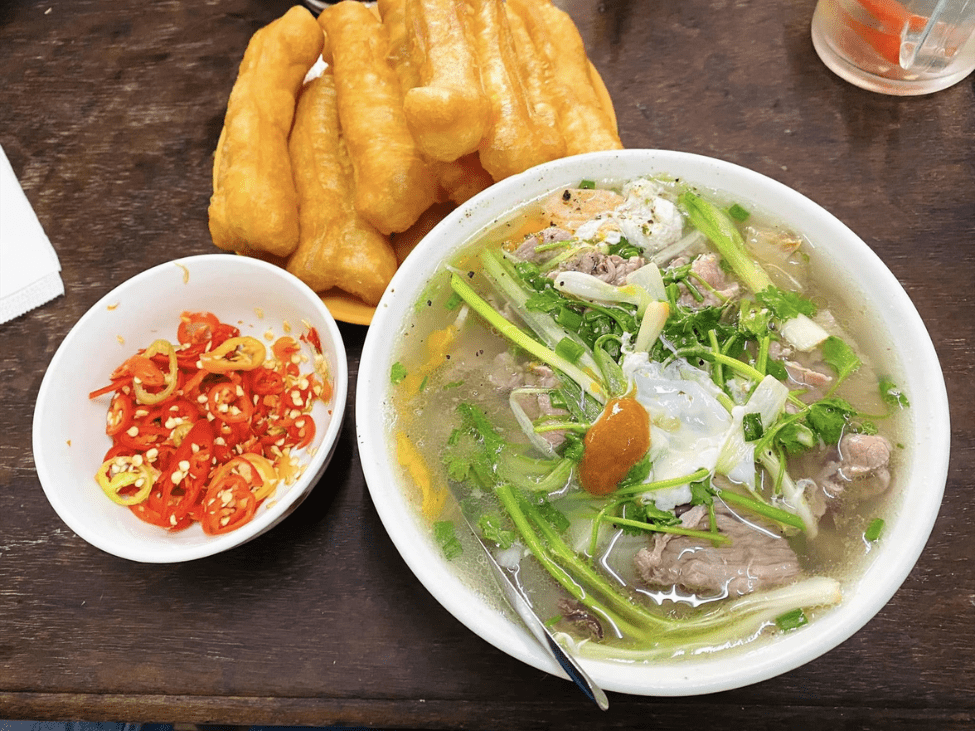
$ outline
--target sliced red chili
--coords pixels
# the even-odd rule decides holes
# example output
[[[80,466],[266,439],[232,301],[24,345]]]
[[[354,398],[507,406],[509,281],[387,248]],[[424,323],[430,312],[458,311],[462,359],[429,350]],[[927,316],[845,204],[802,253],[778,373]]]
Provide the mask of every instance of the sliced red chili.
[[[123,393],[117,392],[112,399],[106,419],[106,433],[110,436],[114,436],[129,429],[133,425],[134,402],[131,397]]]
[[[220,324],[218,319],[212,313],[206,312],[183,312],[180,317],[180,322],[177,332],[177,338],[180,343],[189,345],[204,344],[211,340],[214,332]]]

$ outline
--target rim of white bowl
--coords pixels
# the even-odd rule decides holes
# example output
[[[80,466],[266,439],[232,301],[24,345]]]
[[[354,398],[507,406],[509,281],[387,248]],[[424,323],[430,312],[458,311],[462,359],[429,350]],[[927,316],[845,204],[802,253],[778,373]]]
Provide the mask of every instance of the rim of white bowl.
[[[143,563],[178,563],[207,557],[241,545],[258,536],[286,516],[295,502],[305,498],[314,485],[304,489],[308,479],[320,480],[320,475],[313,478],[329,460],[342,427],[348,388],[348,362],[343,338],[336,322],[317,294],[302,281],[284,269],[258,259],[229,254],[216,253],[183,257],[156,265],[119,284],[93,304],[68,332],[49,364],[41,383],[36,401],[32,426],[32,445],[36,470],[43,490],[55,511],[67,526],[84,540],[103,551],[121,558]],[[48,469],[53,457],[47,453],[47,441],[43,434],[48,395],[52,381],[70,359],[74,342],[91,322],[116,303],[122,293],[147,284],[163,273],[170,273],[174,267],[198,268],[216,265],[225,271],[229,265],[235,267],[253,267],[267,277],[283,280],[306,300],[325,327],[323,344],[330,341],[335,349],[335,363],[329,363],[333,370],[332,412],[319,449],[310,459],[303,474],[276,503],[273,507],[235,531],[213,537],[204,544],[189,546],[169,545],[162,551],[157,547],[122,548],[100,533],[95,531],[64,502],[55,486],[58,478]]]
[[[912,399],[914,457],[906,467],[899,507],[884,530],[889,539],[883,541],[860,579],[843,588],[853,593],[818,621],[748,649],[701,659],[681,659],[637,665],[583,658],[581,662],[601,688],[637,695],[684,696],[730,690],[766,680],[796,668],[830,651],[858,631],[888,602],[912,570],[929,537],[939,511],[947,476],[950,441],[948,402],[941,368],[927,329],[904,289],[882,261],[852,230],[812,200],[776,180],[730,162],[691,153],[661,150],[625,150],[591,153],[551,162],[499,182],[455,210],[423,239],[397,273],[378,306],[363,349],[357,385],[356,424],[362,468],[380,518],[405,562],[424,586],[450,614],[490,644],[533,667],[561,677],[567,677],[518,621],[501,614],[488,600],[457,577],[427,539],[403,490],[386,440],[388,429],[383,398],[389,382],[390,345],[399,333],[402,319],[428,281],[429,262],[442,260],[510,210],[501,201],[524,201],[582,179],[626,179],[658,173],[676,174],[694,184],[761,201],[761,207],[771,211],[770,200],[780,218],[816,242],[841,240],[848,269],[871,274],[852,277],[865,286],[861,293],[881,293],[886,301],[871,314],[882,316],[892,334],[890,318],[897,316],[897,336],[910,338],[912,350],[900,356],[904,378],[925,397]],[[919,464],[916,446],[920,435],[925,437],[923,471]],[[906,510],[907,493],[926,498]]]

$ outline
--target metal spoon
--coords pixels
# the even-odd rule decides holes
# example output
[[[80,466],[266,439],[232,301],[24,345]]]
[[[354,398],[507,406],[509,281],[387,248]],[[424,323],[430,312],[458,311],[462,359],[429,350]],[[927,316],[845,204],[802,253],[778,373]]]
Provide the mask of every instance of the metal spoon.
[[[509,603],[539,642],[559,664],[573,682],[602,710],[608,710],[609,702],[605,693],[588,675],[583,669],[561,646],[533,609],[531,605],[509,573],[501,567],[475,528],[465,516],[465,520],[485,553],[497,583],[506,597]]]

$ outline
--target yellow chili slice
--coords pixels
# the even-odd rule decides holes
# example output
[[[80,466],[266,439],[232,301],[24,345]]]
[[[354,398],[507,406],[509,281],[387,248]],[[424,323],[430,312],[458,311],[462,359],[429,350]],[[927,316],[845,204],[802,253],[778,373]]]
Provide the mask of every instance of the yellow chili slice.
[[[162,402],[172,394],[177,385],[178,365],[175,349],[169,341],[160,338],[151,344],[144,354],[146,358],[151,358],[162,353],[168,357],[169,372],[165,376],[166,388],[158,393],[150,393],[139,383],[133,381],[133,390],[138,402],[147,405],[152,405]]]
[[[255,338],[248,336],[229,338],[215,349],[203,354],[200,359],[203,369],[212,373],[225,373],[233,371],[247,371],[256,369],[264,363],[266,355],[266,349],[263,343]]]
[[[119,458],[113,458],[103,463],[95,475],[96,481],[104,492],[113,502],[125,506],[135,505],[141,503],[149,496],[154,482],[152,472],[144,465],[135,466],[129,461],[125,459],[125,468],[111,476],[109,475],[113,467],[119,466]],[[131,495],[121,495],[120,490],[131,485],[136,485],[138,488],[137,492]],[[132,467],[134,471],[127,468]]]

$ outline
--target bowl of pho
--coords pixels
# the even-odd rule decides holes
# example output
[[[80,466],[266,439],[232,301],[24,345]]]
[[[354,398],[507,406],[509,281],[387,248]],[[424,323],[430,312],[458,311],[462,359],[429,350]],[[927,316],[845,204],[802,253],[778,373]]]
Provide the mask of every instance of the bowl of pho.
[[[517,659],[555,675],[563,675],[500,596],[475,542],[481,539],[515,579],[558,639],[604,689],[642,695],[692,695],[742,687],[791,670],[834,648],[866,624],[897,591],[924,547],[939,509],[947,471],[949,439],[947,399],[937,356],[918,313],[897,280],[860,238],[823,208],[773,179],[719,160],[679,152],[628,150],[587,154],[554,162],[502,181],[453,212],[426,237],[401,267],[378,307],[365,343],[358,377],[356,426],[364,473],[382,521],[411,570],[441,604],[472,631]]]

